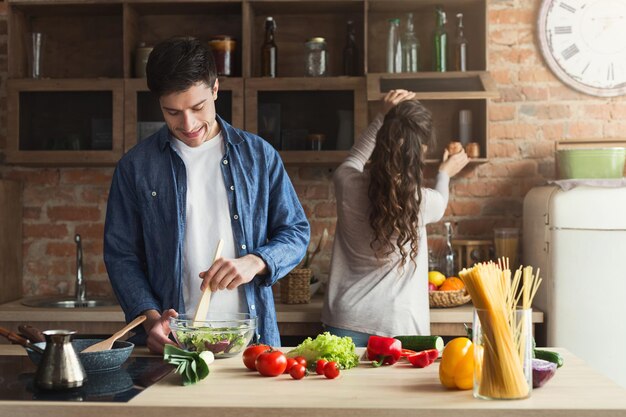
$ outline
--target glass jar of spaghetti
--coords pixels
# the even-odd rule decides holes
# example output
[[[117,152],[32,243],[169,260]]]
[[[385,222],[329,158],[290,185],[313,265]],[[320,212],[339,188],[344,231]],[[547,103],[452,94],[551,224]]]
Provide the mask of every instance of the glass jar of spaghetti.
[[[234,72],[234,66],[236,43],[234,39],[227,35],[219,35],[213,37],[208,43],[210,48],[213,53],[214,58],[218,75],[223,76],[231,76]]]

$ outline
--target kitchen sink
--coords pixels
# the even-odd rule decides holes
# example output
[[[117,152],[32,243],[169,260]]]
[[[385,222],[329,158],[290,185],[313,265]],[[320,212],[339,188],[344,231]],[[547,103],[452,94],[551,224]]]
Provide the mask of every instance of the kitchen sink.
[[[26,298],[21,300],[21,304],[31,307],[50,308],[86,308],[108,306],[113,306],[118,304],[116,300],[105,298],[91,298],[82,300],[78,300],[74,298],[44,297],[34,297],[32,298]]]

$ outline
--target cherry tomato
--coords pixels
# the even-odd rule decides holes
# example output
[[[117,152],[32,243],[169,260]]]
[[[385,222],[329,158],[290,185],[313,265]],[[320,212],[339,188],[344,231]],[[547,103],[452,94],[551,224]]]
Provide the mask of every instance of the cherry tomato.
[[[339,376],[340,375],[340,371],[339,367],[337,363],[333,361],[327,363],[324,367],[324,373],[325,377],[329,379],[333,379]]]
[[[271,347],[267,345],[261,344],[250,345],[244,352],[243,355],[243,360],[244,364],[248,369],[252,370],[256,370],[255,362],[258,355],[266,351],[271,349]]]
[[[324,375],[324,368],[328,361],[324,359],[318,359],[316,363],[316,373],[319,375]]]
[[[287,374],[293,366],[297,364],[297,361],[294,359],[296,358],[287,358],[287,364],[284,373]]]
[[[263,376],[277,376],[281,374],[285,371],[287,364],[287,359],[283,353],[279,351],[274,350],[272,351],[267,351],[260,354],[257,358],[255,362],[256,368]]]
[[[305,366],[296,363],[295,365],[291,367],[289,373],[293,379],[299,380],[303,378],[308,374],[307,370]]]
[[[301,356],[297,356],[293,358],[297,361],[297,363],[305,367],[306,369],[307,365],[307,362],[305,358]]]

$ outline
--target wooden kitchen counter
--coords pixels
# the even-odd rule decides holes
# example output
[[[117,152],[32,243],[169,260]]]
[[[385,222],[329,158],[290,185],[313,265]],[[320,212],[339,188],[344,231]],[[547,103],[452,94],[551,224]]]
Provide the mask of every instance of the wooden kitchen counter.
[[[217,360],[210,366],[210,376],[195,385],[182,387],[180,376],[172,373],[125,403],[25,401],[0,401],[0,415],[4,417],[90,416],[95,417],[109,417],[113,415],[131,415],[137,417],[168,417],[172,416],[205,417],[209,414],[222,417],[264,417],[307,416],[340,417],[354,416],[367,417],[423,416],[434,417],[534,416],[551,417],[601,417],[626,416],[626,390],[592,369],[581,360],[563,349],[556,349],[564,355],[565,364],[544,387],[534,390],[529,399],[510,401],[486,401],[473,398],[472,391],[447,390],[440,385],[438,377],[439,362],[421,370],[404,364],[374,368],[365,363],[356,368],[342,372],[339,378],[331,381],[315,374],[297,382],[285,374],[275,378],[263,377],[244,368],[240,356]],[[2,345],[0,355],[24,354],[24,350],[17,346]]]
[[[119,306],[72,309],[48,308],[37,308],[22,306],[18,300],[0,305],[0,326],[16,331],[18,324],[26,323],[42,329],[69,327],[83,334],[111,334],[123,326],[124,316]],[[316,335],[322,331],[320,318],[323,301],[322,295],[317,295],[307,304],[276,304],[277,318],[281,335],[286,336],[301,336]],[[434,308],[430,310],[431,316],[431,333],[436,335],[447,336],[465,335],[464,323],[472,324],[472,303],[452,308]],[[543,323],[543,312],[535,310],[533,314],[533,323]]]

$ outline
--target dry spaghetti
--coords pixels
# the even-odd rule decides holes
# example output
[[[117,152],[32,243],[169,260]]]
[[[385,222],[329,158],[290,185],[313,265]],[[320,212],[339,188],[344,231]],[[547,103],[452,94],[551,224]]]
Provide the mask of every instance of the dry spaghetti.
[[[479,369],[479,374],[474,376],[478,386],[478,395],[490,398],[526,398],[531,390],[524,371],[524,354],[530,341],[526,339],[525,323],[516,319],[517,309],[530,309],[533,299],[542,280],[536,275],[532,275],[532,267],[519,268],[511,280],[511,272],[508,268],[508,259],[500,259],[497,265],[493,262],[478,264],[471,268],[462,270],[459,275],[464,282],[479,317],[482,329],[483,351],[482,360],[475,369]]]

